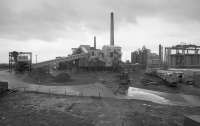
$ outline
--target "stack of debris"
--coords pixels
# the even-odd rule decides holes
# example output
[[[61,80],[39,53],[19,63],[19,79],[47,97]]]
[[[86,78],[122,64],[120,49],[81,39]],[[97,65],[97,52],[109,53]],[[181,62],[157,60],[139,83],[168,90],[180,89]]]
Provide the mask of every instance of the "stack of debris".
[[[156,81],[152,79],[148,78],[142,78],[141,82],[146,86],[149,85],[157,85],[160,84]]]

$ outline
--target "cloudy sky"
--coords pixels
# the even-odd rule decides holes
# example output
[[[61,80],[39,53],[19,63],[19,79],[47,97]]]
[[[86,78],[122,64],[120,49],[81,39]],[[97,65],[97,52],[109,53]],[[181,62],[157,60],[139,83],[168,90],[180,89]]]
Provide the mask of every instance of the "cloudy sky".
[[[57,56],[65,56],[71,53],[71,48],[77,47],[81,44],[88,44],[93,45],[93,36],[97,36],[97,47],[101,49],[103,45],[109,45],[109,36],[110,12],[113,11],[115,19],[115,44],[122,47],[123,55],[123,60],[130,59],[130,52],[135,50],[145,45],[154,52],[158,52],[158,43],[168,46],[181,43],[200,44],[200,0],[0,0],[0,62],[8,62],[8,52],[13,50],[20,51],[29,51],[33,52],[33,55],[38,55],[38,61],[55,58]],[[35,58],[33,60],[35,63]]]

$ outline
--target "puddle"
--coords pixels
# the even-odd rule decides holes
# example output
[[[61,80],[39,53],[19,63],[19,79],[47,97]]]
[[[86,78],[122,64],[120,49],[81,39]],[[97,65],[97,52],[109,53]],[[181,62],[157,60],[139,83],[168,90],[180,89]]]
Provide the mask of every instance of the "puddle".
[[[149,101],[156,103],[169,105],[186,106],[200,106],[200,98],[199,96],[189,95],[182,94],[178,93],[167,93],[163,92],[155,91],[144,89],[137,88],[131,87],[129,87],[126,98],[129,99],[135,99]]]
[[[138,88],[130,87],[129,88],[127,92],[127,98],[130,99],[136,99],[140,100],[151,101],[155,103],[164,104],[172,104],[169,100],[163,97],[158,95],[155,93],[155,94],[151,92],[146,91]]]

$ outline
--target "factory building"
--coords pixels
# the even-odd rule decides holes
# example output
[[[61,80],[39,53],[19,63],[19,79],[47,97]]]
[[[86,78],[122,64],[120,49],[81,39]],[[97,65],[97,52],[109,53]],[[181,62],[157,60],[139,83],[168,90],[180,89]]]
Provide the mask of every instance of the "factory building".
[[[143,48],[135,51],[131,53],[131,63],[136,64],[137,63],[142,65],[146,65],[147,63],[148,55],[150,54],[150,50],[145,48],[144,46]]]
[[[96,36],[94,36],[94,44],[93,46],[87,45],[81,45],[77,48],[72,48],[72,54],[67,57],[70,59],[69,57],[76,57],[77,55],[77,58],[70,58],[75,60],[67,60],[67,58],[64,58],[69,69],[73,65],[79,68],[114,68],[118,66],[120,64],[121,60],[122,53],[121,52],[121,47],[117,46],[115,46],[114,41],[114,13],[112,12],[110,16],[111,17],[110,24],[110,45],[105,45],[101,48],[103,49],[97,49],[96,46],[97,42],[96,41]],[[79,57],[80,55],[80,59]]]
[[[121,47],[117,46],[113,46],[107,45],[103,46],[102,49],[97,49],[94,47],[90,47],[90,45],[81,45],[77,48],[74,48],[72,49],[73,51],[72,55],[83,54],[88,54],[87,56],[80,58],[78,62],[80,68],[81,67],[96,67],[94,66],[101,67],[112,67],[119,64],[121,61],[121,55],[122,55],[121,51]]]
[[[144,47],[141,49],[139,49],[131,53],[131,63],[134,64],[138,64],[143,66],[143,68],[152,68],[159,67],[161,63],[160,60],[160,56],[155,53],[152,53],[151,50]]]
[[[115,46],[103,46],[102,50],[103,56],[104,62],[105,60],[105,66],[110,67],[116,64],[119,64],[121,60],[121,55],[122,55],[121,51],[121,47]]]
[[[94,46],[86,45],[81,45],[77,48],[72,48],[72,54],[69,55],[65,57],[56,57],[56,59],[51,60],[38,63],[33,65],[33,68],[37,68],[45,66],[47,66],[50,68],[57,69],[61,69],[84,68],[88,69],[89,68],[98,68],[102,69],[107,68],[116,69],[119,65],[121,62],[121,58],[122,54],[121,51],[121,47],[115,45],[114,42],[114,14],[115,13],[111,12],[110,19],[110,45],[106,45],[101,48],[103,49],[97,49],[96,46],[96,38],[94,35]]]
[[[188,44],[187,46],[186,44],[180,45],[181,44],[174,46],[170,47],[166,47],[165,50],[165,62],[169,67],[176,68],[199,68],[200,66],[200,46]]]

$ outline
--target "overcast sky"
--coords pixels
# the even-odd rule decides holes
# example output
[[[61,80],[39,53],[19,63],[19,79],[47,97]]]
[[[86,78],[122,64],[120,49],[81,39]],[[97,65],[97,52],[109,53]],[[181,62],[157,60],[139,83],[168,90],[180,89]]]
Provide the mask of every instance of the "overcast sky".
[[[115,20],[115,45],[122,46],[123,56],[123,60],[130,59],[130,52],[142,47],[144,45],[149,48],[154,52],[157,52],[159,43],[165,46],[172,46],[181,42],[200,45],[200,0],[0,0],[0,62],[8,62],[8,51],[29,51],[33,52],[33,56],[38,55],[38,61],[41,61],[59,56],[65,56],[71,53],[71,48],[75,48],[82,44],[88,44],[93,45],[93,36],[97,36],[97,47],[101,49],[103,45],[109,45],[110,12],[113,11]],[[35,56],[33,60],[35,63]]]

